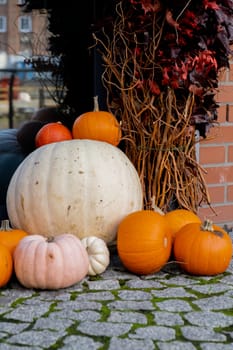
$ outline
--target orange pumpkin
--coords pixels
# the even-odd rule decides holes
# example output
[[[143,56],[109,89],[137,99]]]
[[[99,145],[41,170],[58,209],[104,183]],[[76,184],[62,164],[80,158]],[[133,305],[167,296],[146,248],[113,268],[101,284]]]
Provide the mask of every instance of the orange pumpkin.
[[[37,133],[35,137],[35,144],[37,148],[47,144],[68,140],[72,140],[72,134],[70,130],[60,122],[52,122],[54,123],[49,123],[43,126]]]
[[[11,253],[7,247],[1,244],[0,245],[0,287],[2,287],[6,285],[9,281],[12,275],[13,271],[13,257]]]
[[[228,233],[222,228],[207,220],[203,225],[198,223],[192,223],[185,226],[177,233],[174,243],[174,256],[181,269],[193,275],[214,275],[222,273],[227,269],[232,257],[232,241]]]
[[[140,210],[132,213],[126,216],[121,222],[118,227],[117,236],[117,249],[119,257],[124,266],[130,271],[137,274],[148,274],[158,272],[163,267],[170,257],[171,247],[171,234],[169,228],[166,223],[164,216],[156,212],[148,210]]]
[[[191,210],[183,209],[175,209],[165,214],[165,218],[167,221],[171,230],[172,237],[173,243],[177,233],[181,228],[190,223],[201,223],[201,219],[193,212]]]
[[[27,234],[25,231],[18,229],[12,229],[9,224],[9,220],[2,220],[0,230],[0,244],[6,246],[9,250],[11,254],[13,254],[15,249],[19,242],[23,237],[27,236]]]
[[[90,139],[100,141],[104,141],[116,146],[118,145],[121,139],[122,134],[120,125],[118,121],[114,115],[109,112],[105,111],[100,111],[99,109],[97,97],[94,97],[94,110],[83,114],[76,118],[73,124],[72,135],[74,139]]]

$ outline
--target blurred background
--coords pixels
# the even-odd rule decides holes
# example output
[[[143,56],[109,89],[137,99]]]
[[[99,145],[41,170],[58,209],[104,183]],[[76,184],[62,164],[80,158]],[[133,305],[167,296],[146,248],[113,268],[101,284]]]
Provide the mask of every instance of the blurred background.
[[[35,11],[27,12],[23,11],[24,0],[0,0],[0,129],[9,128],[16,128],[24,121],[31,118],[32,115],[38,108],[54,106],[56,104],[53,97],[55,85],[50,69],[51,65],[51,59],[48,50],[48,38],[49,34],[48,25],[48,16],[46,10]],[[36,63],[40,62],[40,69],[35,69]],[[55,59],[53,59],[53,68],[56,64]]]

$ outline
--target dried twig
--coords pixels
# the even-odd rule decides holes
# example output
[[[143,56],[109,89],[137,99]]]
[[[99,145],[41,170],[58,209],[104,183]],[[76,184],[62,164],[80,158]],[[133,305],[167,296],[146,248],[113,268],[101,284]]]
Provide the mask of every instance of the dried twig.
[[[158,60],[160,43],[163,37],[164,21],[161,17],[161,13],[151,11],[145,21],[143,29],[140,25],[134,25],[137,20],[132,14],[133,8],[132,2],[129,8],[123,9],[124,1],[120,1],[116,6],[117,17],[113,25],[113,33],[111,39],[106,34],[106,40],[95,37],[97,46],[103,48],[101,52],[105,65],[105,69],[102,78],[107,91],[107,101],[109,109],[113,111],[121,122],[125,152],[137,169],[144,193],[144,208],[152,210],[155,205],[166,212],[176,207],[180,207],[192,210],[196,212],[199,205],[203,202],[210,205],[210,199],[204,177],[204,171],[196,159],[196,150],[195,127],[192,120],[193,109],[195,104],[195,96],[192,91],[183,87],[179,89],[162,83],[166,76],[166,71],[161,65],[162,59]],[[178,17],[182,16],[191,1],[189,1]]]

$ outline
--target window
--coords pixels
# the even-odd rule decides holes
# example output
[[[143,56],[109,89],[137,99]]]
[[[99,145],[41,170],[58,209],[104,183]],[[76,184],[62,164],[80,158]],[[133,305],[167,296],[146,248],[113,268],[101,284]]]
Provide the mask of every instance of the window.
[[[0,6],[2,4],[6,4],[6,0],[0,0]]]
[[[6,23],[7,25],[6,17],[4,16],[0,16],[0,32],[6,32]]]
[[[19,19],[19,31],[22,32],[31,32],[32,30],[32,21],[30,16],[20,16]]]

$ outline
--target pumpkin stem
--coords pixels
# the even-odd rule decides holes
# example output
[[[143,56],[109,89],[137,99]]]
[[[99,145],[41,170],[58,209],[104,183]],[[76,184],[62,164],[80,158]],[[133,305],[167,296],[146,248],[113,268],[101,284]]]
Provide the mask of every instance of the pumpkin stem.
[[[6,220],[2,220],[1,223],[0,231],[12,231],[12,228],[10,226],[9,220],[5,219]]]
[[[54,237],[52,236],[48,236],[50,237],[47,237],[46,241],[49,243],[54,241]]]
[[[159,213],[161,215],[165,215],[163,211],[155,204],[155,196],[152,196],[151,201],[151,207],[155,213],[156,212]]]
[[[201,230],[211,232],[220,237],[223,237],[223,233],[219,231],[215,230],[214,231],[213,222],[211,220],[207,219],[206,219],[201,227]]]
[[[99,110],[99,105],[98,100],[98,96],[94,96],[94,112],[100,111]]]
[[[207,219],[206,219],[202,225],[201,228],[201,230],[205,231],[214,232],[213,226],[213,222],[211,220]]]

